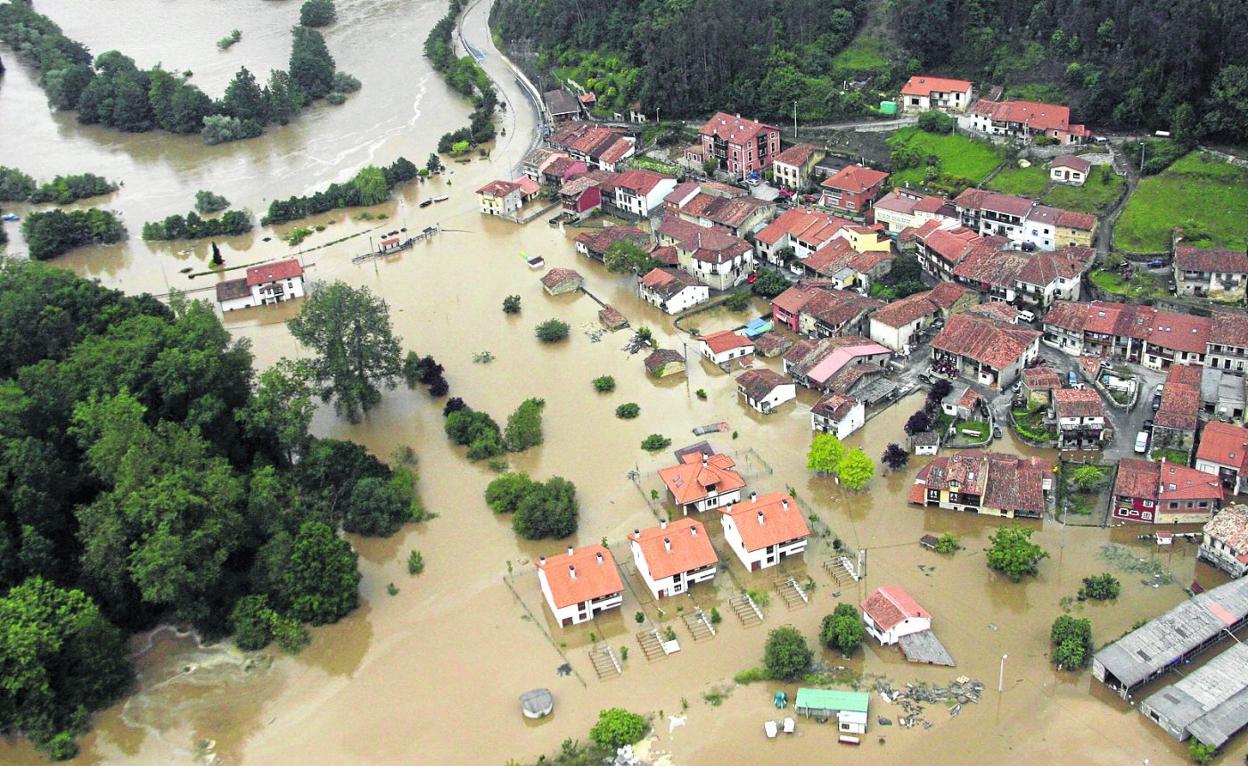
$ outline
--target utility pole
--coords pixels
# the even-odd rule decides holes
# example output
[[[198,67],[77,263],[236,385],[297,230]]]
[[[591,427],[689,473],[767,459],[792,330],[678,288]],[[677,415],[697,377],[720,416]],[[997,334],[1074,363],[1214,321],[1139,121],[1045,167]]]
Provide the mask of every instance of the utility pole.
[[[793,103],[794,135],[796,139],[798,136],[797,107],[797,103],[796,99]]]
[[[1003,654],[1001,658],[999,676],[998,692],[1002,694],[1003,690],[1004,668],[1005,662],[1008,657],[1008,654]]]

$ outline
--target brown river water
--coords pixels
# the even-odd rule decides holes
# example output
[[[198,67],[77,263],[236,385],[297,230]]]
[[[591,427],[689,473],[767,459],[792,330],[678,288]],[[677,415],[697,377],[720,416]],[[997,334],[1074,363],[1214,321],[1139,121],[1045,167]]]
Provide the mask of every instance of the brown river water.
[[[379,226],[339,211],[311,221],[328,227],[302,244],[309,276],[366,286],[385,297],[404,344],[445,364],[453,394],[501,419],[527,396],[545,397],[545,445],[511,458],[511,466],[540,478],[559,474],[577,483],[581,527],[575,541],[522,542],[481,500],[492,473],[446,443],[439,402],[400,387],[354,427],[323,408],[313,424],[318,434],[359,440],[383,457],[406,445],[419,455],[422,497],[439,518],[384,540],[360,539],[363,606],[341,623],[315,630],[312,646],[294,658],[273,651],[256,658],[165,629],[134,640],[141,680],[134,694],[96,717],[77,763],[366,764],[495,764],[554,751],[564,738],[584,737],[600,709],[616,705],[656,714],[657,748],[679,765],[764,762],[941,763],[1181,763],[1185,750],[1084,674],[1056,673],[1047,659],[1049,625],[1084,576],[1113,568],[1097,556],[1102,543],[1119,542],[1169,567],[1177,583],[1155,588],[1122,571],[1123,594],[1116,602],[1076,608],[1093,621],[1098,645],[1184,598],[1180,584],[1221,582],[1183,543],[1163,553],[1134,539],[1139,530],[1032,525],[1051,556],[1035,580],[1013,585],[985,569],[982,550],[998,521],[905,504],[917,461],[853,496],[804,470],[810,395],[766,418],[738,404],[730,377],[695,362],[685,380],[652,381],[624,347],[626,332],[590,338],[599,305],[583,294],[547,297],[519,255],[540,253],[549,265],[579,268],[591,292],[653,330],[660,345],[679,348],[684,339],[663,315],[636,299],[632,281],[577,259],[568,233],[538,221],[524,227],[478,215],[472,190],[491,177],[506,177],[528,147],[534,118],[489,40],[484,0],[468,11],[463,30],[510,103],[493,157],[454,165],[449,179],[414,185],[375,211],[391,216]],[[88,170],[126,184],[103,204],[122,212],[132,236],[125,244],[77,250],[58,263],[131,292],[183,289],[209,299],[212,276],[191,279],[182,269],[205,270],[208,243],[147,246],[136,236],[143,222],[190,209],[196,189],[210,189],[259,214],[271,197],[305,193],[402,154],[421,165],[442,132],[464,125],[470,107],[444,86],[420,55],[421,42],[445,7],[425,0],[338,0],[340,22],[325,32],[338,65],[365,84],[341,107],[320,106],[261,138],[219,148],[160,133],[126,136],[49,113],[30,72],[11,55],[0,89],[0,162],[40,177]],[[822,539],[788,572],[817,584],[808,607],[790,611],[772,588],[774,572],[749,575],[734,562],[729,573],[658,610],[633,577],[622,611],[566,631],[553,625],[540,600],[531,558],[606,537],[618,560],[627,560],[626,532],[655,522],[645,496],[671,452],[652,457],[637,446],[652,431],[689,444],[693,426],[719,421],[736,431],[711,437],[718,448],[749,453],[750,486],[762,492],[794,487],[801,502],[851,546],[870,550],[865,580],[838,587],[821,566],[832,548]],[[839,747],[834,728],[800,721],[797,735],[772,741],[762,736],[776,684],[739,686],[716,708],[702,695],[759,662],[767,629],[793,623],[814,642],[820,620],[839,601],[856,601],[883,584],[903,584],[934,616],[934,628],[959,664],[953,669],[907,664],[896,650],[869,646],[851,661],[823,651],[821,661],[888,677],[896,687],[919,680],[942,685],[963,674],[985,682],[985,699],[953,718],[937,705],[928,709],[931,729],[877,726],[874,717],[902,714],[873,695],[870,731],[859,749]],[[217,96],[240,64],[260,74],[285,63],[297,2],[118,0],[86,10],[81,0],[39,0],[37,7],[96,52],[116,46],[140,64],[194,70],[195,83]],[[283,326],[297,306],[229,314],[225,325],[252,342],[259,367],[301,352]],[[355,266],[350,258],[368,249],[364,237],[313,250],[343,236],[436,224],[445,231],[396,258]],[[848,441],[877,458],[922,398],[916,395],[881,414]],[[683,651],[650,664],[634,637],[636,611],[676,627]],[[299,252],[261,230],[223,243],[228,266]],[[725,604],[738,586],[773,592],[763,625],[744,629]],[[587,648],[600,638],[631,651],[620,678],[598,681]],[[695,644],[678,613],[696,603],[725,613],[718,637]],[[539,685],[555,692],[556,713],[536,724],[520,717],[517,695]],[[919,536],[948,530],[961,534],[965,551],[945,558],[919,548]],[[551,316],[573,325],[572,339],[553,348],[537,344],[531,328]],[[24,743],[0,740],[0,764],[42,763]],[[694,322],[705,331],[740,324],[744,316],[711,312]],[[422,550],[428,567],[418,579],[407,576],[404,561],[412,548]],[[637,420],[617,421],[613,409],[627,400],[642,404]],[[596,394],[589,381],[602,373],[617,378],[614,394]],[[503,315],[500,301],[512,292],[523,296],[520,316]],[[220,54],[214,40],[239,27],[243,42]],[[1248,747],[1241,736],[1225,760],[1239,760]],[[422,209],[417,203],[439,193],[451,200]],[[1002,694],[995,689],[1002,655],[1007,653]],[[489,365],[472,362],[480,350],[495,355]],[[996,448],[1027,452],[1008,437]],[[24,249],[12,223],[10,251]],[[672,714],[688,721],[668,733]]]

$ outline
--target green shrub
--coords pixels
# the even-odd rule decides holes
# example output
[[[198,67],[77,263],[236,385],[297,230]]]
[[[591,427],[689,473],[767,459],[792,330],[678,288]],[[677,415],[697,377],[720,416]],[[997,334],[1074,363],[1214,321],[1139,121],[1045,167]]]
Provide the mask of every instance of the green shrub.
[[[624,746],[634,744],[640,741],[650,729],[649,721],[644,717],[620,708],[610,708],[599,712],[598,721],[590,732],[590,738],[601,748],[612,751]]]
[[[814,656],[802,634],[794,626],[784,626],[772,630],[768,635],[764,650],[764,665],[770,678],[779,681],[792,681],[803,677],[809,670]]]
[[[651,434],[644,439],[641,444],[642,449],[652,452],[664,449],[672,444],[671,439],[659,434]]]
[[[635,403],[626,403],[618,406],[615,412],[617,418],[624,419],[633,419],[639,416],[640,409],[639,405]]]
[[[306,0],[300,8],[300,22],[303,26],[312,27],[323,27],[332,24],[336,21],[336,9],[333,0]]]
[[[926,132],[933,133],[952,133],[954,126],[954,120],[949,116],[939,111],[932,110],[922,113],[918,119],[918,123],[919,128]]]
[[[418,575],[422,573],[425,565],[422,554],[416,550],[412,550],[409,555],[407,566],[409,575]]]
[[[535,334],[538,339],[545,343],[555,343],[567,339],[569,332],[569,328],[568,324],[556,319],[550,319],[538,325],[535,329]]]
[[[615,379],[611,376],[605,375],[594,379],[592,383],[595,390],[600,393],[609,393],[615,390],[616,386]]]

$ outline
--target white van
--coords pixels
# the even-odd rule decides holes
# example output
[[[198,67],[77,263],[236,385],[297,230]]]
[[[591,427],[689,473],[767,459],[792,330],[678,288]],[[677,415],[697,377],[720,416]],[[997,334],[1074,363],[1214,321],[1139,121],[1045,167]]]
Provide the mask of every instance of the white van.
[[[1020,310],[1018,313],[1018,317],[1020,321],[1030,324],[1035,322],[1037,317],[1034,313],[1028,310]]]
[[[1134,447],[1134,451],[1141,454],[1147,451],[1150,436],[1148,431],[1141,431],[1137,434],[1137,438]]]

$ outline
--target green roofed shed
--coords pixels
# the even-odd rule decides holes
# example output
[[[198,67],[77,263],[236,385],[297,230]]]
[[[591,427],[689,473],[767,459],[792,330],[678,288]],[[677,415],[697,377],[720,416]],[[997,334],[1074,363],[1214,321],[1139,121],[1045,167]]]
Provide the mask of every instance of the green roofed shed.
[[[799,688],[795,702],[795,709],[798,714],[825,720],[835,716],[838,722],[838,729],[843,732],[864,734],[866,728],[869,699],[869,694],[862,692]]]

